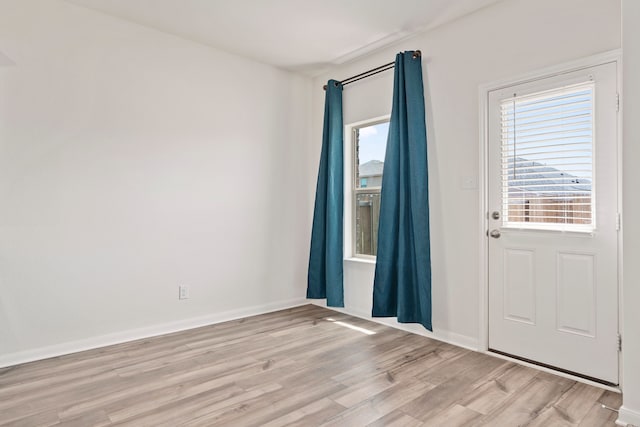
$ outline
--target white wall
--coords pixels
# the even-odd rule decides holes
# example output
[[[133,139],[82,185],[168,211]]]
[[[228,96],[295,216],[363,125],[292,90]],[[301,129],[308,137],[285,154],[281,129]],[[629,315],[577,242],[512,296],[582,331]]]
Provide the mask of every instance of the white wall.
[[[0,366],[46,356],[291,305],[304,301],[310,222],[306,207],[314,203],[306,183],[309,143],[311,80],[57,0],[4,0],[0,2],[0,50],[17,65],[0,67]],[[192,298],[179,302],[177,284],[189,285]]]
[[[640,224],[637,220],[640,216],[640,202],[637,191],[640,187],[640,174],[638,170],[638,161],[640,157],[640,129],[639,125],[640,109],[638,102],[640,98],[640,25],[640,2],[636,0],[622,0],[622,15],[623,81],[622,107],[623,115],[623,222],[624,226],[623,247],[623,350],[622,354],[623,364],[623,404],[618,422],[622,425],[631,424],[640,426],[640,265]]]
[[[435,335],[476,349],[479,341],[480,220],[479,189],[463,189],[463,182],[468,178],[478,182],[481,145],[479,138],[479,86],[620,47],[620,2],[596,0],[511,0],[503,2],[401,43],[358,61],[334,68],[314,81],[314,141],[320,141],[323,97],[322,84],[329,78],[341,79],[393,60],[397,51],[418,49],[422,50],[427,113],[433,277],[433,324]],[[345,124],[390,113],[393,73],[387,72],[348,86],[343,90]],[[373,265],[345,261],[345,302],[347,311],[366,316],[371,311]],[[412,327],[413,331],[425,331],[420,326]]]

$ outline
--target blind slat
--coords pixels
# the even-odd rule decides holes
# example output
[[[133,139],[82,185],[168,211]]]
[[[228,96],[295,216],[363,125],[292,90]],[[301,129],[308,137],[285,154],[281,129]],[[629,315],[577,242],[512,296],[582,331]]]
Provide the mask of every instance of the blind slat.
[[[508,112],[502,112],[502,120],[507,124],[519,123],[524,124],[536,121],[539,119],[546,120],[553,118],[562,118],[566,117],[568,113],[577,114],[586,114],[591,110],[590,106],[584,105],[575,106],[574,104],[573,108],[565,109],[561,109],[557,107],[549,107],[535,111],[536,114],[529,113],[528,115],[518,115]]]
[[[527,159],[523,159],[519,161],[520,164],[528,162],[531,163],[531,162],[536,163],[541,166],[545,166],[539,163],[541,159],[536,158],[535,160]],[[591,155],[584,156],[571,156],[570,160],[577,160],[582,159],[589,160],[593,159]],[[567,160],[566,155],[561,157],[547,157],[543,160],[549,161],[554,160]],[[553,164],[553,167],[558,168],[556,167],[562,166],[568,163],[561,162],[562,164]],[[518,166],[517,164],[515,168],[522,167],[527,167],[526,165]],[[591,162],[586,162],[586,160],[584,164],[591,164]],[[562,172],[561,170],[557,170],[557,172]],[[509,156],[504,157],[508,158]],[[503,160],[503,164],[505,163]]]
[[[591,142],[592,138],[590,135],[580,135],[576,136],[562,136],[547,138],[541,138],[529,141],[525,138],[521,138],[525,141],[522,141],[518,138],[505,138],[505,140],[509,141],[511,145],[515,144],[517,147],[521,143],[533,143],[537,141],[538,145],[547,146],[549,142],[560,141],[565,141],[569,142],[572,140],[580,139],[580,142],[587,143]]]
[[[586,193],[587,193],[587,191],[581,190],[546,190],[543,188],[539,189],[534,190],[536,191],[531,191],[532,194],[536,194],[540,196],[546,196],[550,197],[554,195],[567,195],[571,194],[582,195]]]
[[[589,92],[590,91],[586,90],[581,92],[570,91],[564,92],[566,93],[559,92],[555,95],[547,96],[523,97],[516,101],[517,105],[522,106],[526,106],[535,104],[553,102],[557,102],[562,100],[566,100],[578,97],[588,96]]]
[[[591,164],[589,161],[590,155],[585,159],[576,159],[572,158],[571,160],[582,160],[579,162],[562,162],[562,160],[566,160],[566,157],[562,157],[558,159],[567,170],[564,171],[554,170],[554,163],[549,161],[544,165],[538,165],[537,162],[533,162],[531,160],[524,162],[513,162],[513,156],[502,158],[503,175],[511,175],[512,177],[515,171],[518,175],[523,174],[538,174],[542,172],[548,173],[551,176],[566,176],[562,173],[570,172],[576,174],[580,174],[577,176],[586,176],[591,174]]]
[[[557,199],[553,202],[549,202],[549,198],[548,197],[538,196],[539,197],[531,196],[532,197],[526,196],[516,196],[510,198],[510,201],[514,201],[516,202],[520,200],[520,201],[533,200],[542,200],[551,204],[558,203],[562,201]],[[573,196],[572,195],[571,200],[588,200],[590,204],[591,203],[590,201],[591,197],[589,196]]]
[[[510,185],[511,188],[515,190],[535,192],[536,191],[545,191],[551,188],[565,188],[578,191],[586,192],[590,191],[591,183],[586,180],[582,182],[578,181],[568,182],[562,182],[558,183],[555,179],[551,180],[545,178],[537,180],[533,179],[527,180],[516,179],[512,179],[515,183]],[[538,190],[538,187],[542,187],[546,190]],[[527,190],[527,187],[532,187],[532,190]]]
[[[567,115],[556,118],[543,119],[532,122],[526,124],[518,123],[518,128],[522,130],[526,130],[537,127],[549,125],[552,123],[556,123],[555,126],[558,126],[558,124],[566,125],[570,125],[578,123],[590,122],[591,118],[590,110],[586,110],[577,114]],[[511,128],[513,127],[513,123],[511,123],[506,126]]]
[[[555,125],[553,126],[546,126],[530,129],[526,131],[519,130],[515,132],[511,129],[507,128],[503,133],[503,137],[510,138],[531,138],[542,135],[569,134],[584,133],[591,134],[591,130],[592,128],[590,122],[584,122],[580,123],[581,127],[574,124],[570,126]]]

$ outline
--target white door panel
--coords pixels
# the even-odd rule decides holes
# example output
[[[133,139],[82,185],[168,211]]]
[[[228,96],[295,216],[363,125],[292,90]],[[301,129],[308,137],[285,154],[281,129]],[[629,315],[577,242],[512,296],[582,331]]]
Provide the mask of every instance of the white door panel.
[[[618,384],[618,361],[617,338],[618,329],[617,216],[617,158],[616,63],[609,63],[586,69],[489,92],[488,205],[490,209],[489,230],[495,237],[488,237],[489,263],[489,348],[614,384]],[[552,117],[537,130],[528,131],[526,119],[540,113],[535,111],[527,116],[527,105],[536,105],[538,94],[561,88],[584,87],[592,98],[579,99],[573,104],[562,105],[563,114],[574,109],[582,114],[579,106],[592,105],[591,129],[580,133],[579,124],[557,125]],[[576,147],[575,163],[569,156],[561,166],[528,154],[547,149],[547,158],[564,156]],[[510,99],[519,100],[521,107],[504,110]],[[581,151],[591,143],[592,152]],[[545,139],[539,136],[546,132],[551,136]]]
[[[512,248],[504,248],[503,253],[504,258],[503,263],[504,303],[504,318],[513,321],[526,323],[534,326],[536,322],[535,265],[535,250],[520,249]]]

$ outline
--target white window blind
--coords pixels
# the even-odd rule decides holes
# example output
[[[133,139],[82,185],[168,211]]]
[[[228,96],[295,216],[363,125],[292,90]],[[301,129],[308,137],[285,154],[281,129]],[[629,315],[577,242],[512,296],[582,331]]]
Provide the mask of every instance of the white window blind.
[[[501,102],[503,216],[504,226],[584,231],[594,230],[593,146],[594,86],[591,82],[523,96],[516,96]]]

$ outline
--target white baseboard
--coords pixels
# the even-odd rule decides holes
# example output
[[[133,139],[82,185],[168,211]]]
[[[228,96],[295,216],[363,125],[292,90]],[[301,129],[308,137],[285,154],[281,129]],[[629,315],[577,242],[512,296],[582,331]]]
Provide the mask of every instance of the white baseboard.
[[[640,412],[627,408],[623,405],[619,410],[618,419],[616,420],[616,424],[622,426],[636,426],[640,427]]]
[[[309,303],[305,298],[299,298],[232,310],[208,315],[171,322],[135,329],[107,334],[89,338],[7,354],[0,355],[0,368],[69,354],[78,352],[127,342],[210,325],[250,316],[262,314],[303,305]]]
[[[374,318],[369,313],[359,310],[350,308],[350,309],[331,307],[327,307],[325,300],[314,300],[310,303],[320,306],[346,314],[389,326],[398,329],[413,333],[441,341],[471,350],[475,351],[479,351],[479,342],[477,338],[467,336],[450,331],[438,330],[431,332],[427,330],[421,325],[400,323],[392,318]]]

